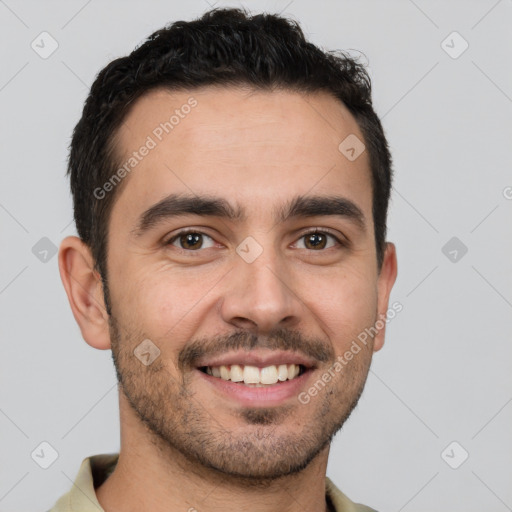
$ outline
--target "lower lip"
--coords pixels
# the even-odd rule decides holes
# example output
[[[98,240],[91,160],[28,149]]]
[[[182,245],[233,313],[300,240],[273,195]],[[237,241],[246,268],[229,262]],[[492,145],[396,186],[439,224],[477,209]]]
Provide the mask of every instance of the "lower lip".
[[[311,370],[307,370],[301,375],[293,379],[263,387],[254,387],[246,385],[242,383],[236,383],[209,375],[199,370],[196,370],[199,374],[207,383],[212,385],[218,392],[243,406],[250,407],[266,407],[283,405],[287,401],[294,398],[298,401],[298,396],[312,372]]]

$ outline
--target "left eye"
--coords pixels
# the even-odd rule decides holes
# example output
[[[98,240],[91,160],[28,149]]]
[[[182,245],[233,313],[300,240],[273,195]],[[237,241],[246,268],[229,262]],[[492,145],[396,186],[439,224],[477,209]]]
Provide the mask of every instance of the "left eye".
[[[300,247],[298,248],[314,249],[312,250],[324,249],[332,247],[336,245],[342,245],[338,238],[333,235],[323,231],[315,231],[304,234],[298,240],[305,240],[305,247]],[[327,241],[327,237],[333,239],[335,243],[328,247],[326,247]]]

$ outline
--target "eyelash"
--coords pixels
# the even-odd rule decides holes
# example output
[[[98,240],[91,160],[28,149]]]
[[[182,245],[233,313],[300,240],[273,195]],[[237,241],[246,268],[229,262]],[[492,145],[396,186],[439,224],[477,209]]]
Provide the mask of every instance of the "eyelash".
[[[299,240],[309,235],[314,234],[322,234],[327,235],[333,238],[337,242],[338,246],[342,247],[346,247],[348,245],[347,242],[341,241],[339,237],[329,230],[324,228],[315,228],[302,234],[298,239]],[[170,245],[181,236],[191,233],[203,235],[213,239],[210,235],[199,230],[188,228],[190,229],[185,229],[177,233],[172,237],[164,243],[165,246]],[[196,253],[201,251],[201,249],[195,250],[184,249],[180,247],[176,247],[174,248],[184,252],[191,253]],[[310,250],[310,252],[323,252],[334,247],[329,247],[329,248],[320,250],[318,251]]]

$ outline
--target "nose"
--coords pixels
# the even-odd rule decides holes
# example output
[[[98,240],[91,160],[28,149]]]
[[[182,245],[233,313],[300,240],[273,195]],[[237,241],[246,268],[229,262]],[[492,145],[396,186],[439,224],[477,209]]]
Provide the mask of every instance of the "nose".
[[[224,321],[238,328],[249,330],[257,334],[267,334],[276,329],[296,327],[300,321],[304,306],[293,284],[290,269],[286,267],[286,262],[279,259],[271,249],[265,249],[262,254],[250,263],[240,257],[236,257],[233,270],[229,274],[229,283],[225,289],[225,293],[221,307],[221,314]]]

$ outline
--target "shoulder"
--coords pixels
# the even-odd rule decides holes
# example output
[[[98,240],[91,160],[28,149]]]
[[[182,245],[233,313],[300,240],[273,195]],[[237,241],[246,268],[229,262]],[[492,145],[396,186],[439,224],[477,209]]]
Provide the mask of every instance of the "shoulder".
[[[326,476],[326,495],[332,503],[336,512],[377,512],[376,510],[368,506],[361,504],[356,503],[351,500]]]
[[[85,458],[82,462],[72,486],[68,492],[59,498],[53,507],[49,512],[68,512],[71,510],[78,512],[97,512],[103,510],[97,500],[95,489],[105,481],[111,474],[117,463],[119,453],[108,453],[95,455]]]

